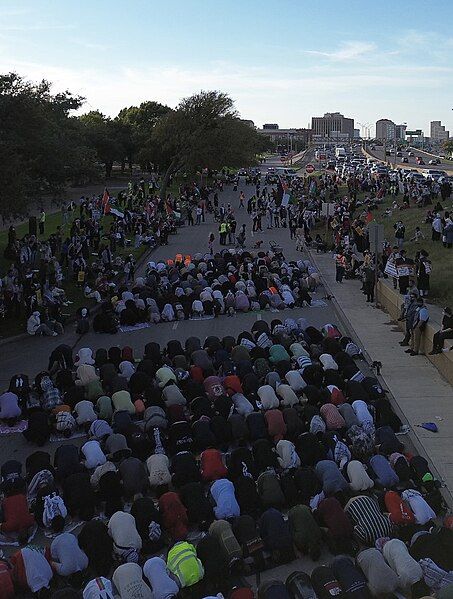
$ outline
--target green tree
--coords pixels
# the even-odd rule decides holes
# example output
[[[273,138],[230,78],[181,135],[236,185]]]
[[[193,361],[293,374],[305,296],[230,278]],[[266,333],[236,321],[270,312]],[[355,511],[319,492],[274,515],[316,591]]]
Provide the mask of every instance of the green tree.
[[[443,148],[447,154],[452,155],[453,155],[453,139],[448,139],[450,140],[446,140],[443,145]]]
[[[132,165],[134,161],[139,163],[145,170],[150,170],[151,163],[153,163],[158,155],[158,153],[153,142],[153,131],[155,126],[159,119],[171,112],[170,108],[157,102],[151,101],[145,101],[138,106],[132,106],[121,110],[115,120],[124,128],[125,134],[123,142],[123,147],[125,151],[125,158],[129,164],[129,169],[132,170]]]
[[[37,201],[45,194],[59,195],[64,189],[68,180],[77,172],[87,172],[90,167],[87,161],[89,150],[83,147],[83,142],[76,119],[70,116],[71,111],[78,109],[83,103],[83,97],[73,95],[68,91],[55,94],[51,94],[51,84],[44,80],[38,83],[30,83],[14,72],[0,76],[0,212],[3,216],[13,214],[19,215],[25,214],[31,200]]]
[[[96,152],[97,158],[104,166],[106,179],[111,176],[114,161],[120,161],[124,158],[125,151],[121,143],[121,137],[118,123],[96,110],[97,111],[91,111],[79,117],[86,144]]]
[[[227,94],[216,91],[203,91],[195,95],[183,99],[175,110],[162,117],[156,125],[154,130],[153,141],[160,151],[160,163],[166,168],[161,189],[161,197],[165,197],[170,177],[181,169],[190,172],[200,168],[218,169],[226,165],[233,166],[239,165],[246,166],[254,164],[260,143],[258,135],[254,129],[239,119],[232,100]]]

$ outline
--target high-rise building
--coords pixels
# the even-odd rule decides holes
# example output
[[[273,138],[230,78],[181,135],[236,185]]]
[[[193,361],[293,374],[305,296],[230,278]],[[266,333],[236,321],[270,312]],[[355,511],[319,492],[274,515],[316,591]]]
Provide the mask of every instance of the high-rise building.
[[[376,123],[376,139],[381,141],[398,140],[405,140],[405,134],[407,126],[406,124],[402,124],[398,125],[389,119],[379,119]]]
[[[376,136],[375,134],[376,139],[381,141],[394,140],[396,137],[396,126],[394,122],[389,119],[379,119],[376,123]]]
[[[262,129],[256,129],[257,133],[267,136],[270,140],[278,145],[294,150],[300,150],[306,148],[311,139],[311,129],[298,128],[280,129],[277,124],[265,124]]]
[[[396,136],[397,140],[405,140],[406,134],[407,125],[406,124],[402,124],[400,125],[396,125]]]
[[[445,141],[449,139],[449,131],[446,130],[444,125],[441,124],[441,121],[432,121],[430,124],[430,133],[431,141],[441,142]]]
[[[322,138],[328,138],[332,137],[332,132],[336,132],[342,134],[347,134],[351,141],[354,137],[354,119],[345,117],[340,112],[336,112],[332,113],[325,113],[323,117],[312,117],[312,127],[313,135]]]

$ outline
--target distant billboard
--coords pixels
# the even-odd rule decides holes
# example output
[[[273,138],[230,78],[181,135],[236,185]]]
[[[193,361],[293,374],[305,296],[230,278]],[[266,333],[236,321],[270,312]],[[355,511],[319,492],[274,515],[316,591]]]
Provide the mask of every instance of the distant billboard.
[[[406,130],[405,133],[406,136],[420,136],[422,135],[422,131],[420,130],[414,130],[412,131]]]

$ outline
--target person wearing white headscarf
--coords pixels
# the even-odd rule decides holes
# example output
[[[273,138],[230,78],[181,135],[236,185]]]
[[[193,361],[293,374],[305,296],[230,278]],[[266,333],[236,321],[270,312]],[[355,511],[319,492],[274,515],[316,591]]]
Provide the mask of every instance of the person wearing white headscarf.
[[[200,293],[200,298],[199,298],[201,302],[209,301],[213,301],[212,292],[211,288],[208,287],[208,288],[203,289]]]
[[[281,405],[285,407],[292,407],[299,403],[299,399],[290,385],[284,384],[278,384],[276,389],[276,393],[281,399]]]
[[[96,372],[94,366],[86,364],[82,364],[77,367],[76,374],[75,385],[80,386],[86,386],[92,382],[100,380]]]
[[[223,296],[220,290],[217,289],[213,291],[212,295],[214,300],[219,303],[219,304],[221,308],[221,312],[222,314],[225,310],[225,304]]]
[[[93,359],[92,350],[91,348],[82,348],[78,351],[77,356],[75,361],[78,366],[83,365],[81,364],[93,365],[95,364],[95,360]]]
[[[294,445],[291,441],[287,440],[279,440],[276,446],[276,450],[278,457],[278,461],[281,467],[286,470],[287,469],[296,468],[301,465],[300,459],[295,449]]]
[[[179,593],[180,588],[174,577],[169,571],[165,562],[161,557],[152,557],[146,561],[143,567],[143,572],[150,584],[152,591],[153,599],[171,599]]]
[[[149,475],[150,488],[155,488],[170,484],[171,480],[171,474],[169,469],[170,465],[168,457],[164,454],[153,454],[146,460],[146,464]]]
[[[204,309],[203,304],[201,300],[194,300],[192,304],[192,316],[199,318],[203,316],[204,314]]]
[[[369,425],[373,425],[373,418],[370,412],[369,412],[367,404],[362,400],[356,400],[352,403],[352,407],[356,415],[360,425],[368,424]]]
[[[355,460],[351,460],[347,465],[347,474],[350,482],[349,483],[350,488],[355,492],[364,491],[373,487],[375,482],[371,479],[368,475],[362,462]]]
[[[298,370],[291,370],[286,373],[285,378],[293,391],[297,393],[301,392],[307,385],[303,378]]]
[[[319,357],[319,361],[320,361],[325,371],[326,370],[338,370],[338,365],[330,354],[324,353]]]
[[[259,397],[261,405],[264,410],[267,410],[279,407],[279,400],[273,388],[269,385],[263,385],[258,389],[257,393]]]
[[[135,550],[137,553],[136,558],[138,558],[138,553],[142,547],[142,540],[137,530],[135,519],[131,514],[121,511],[116,511],[110,518],[108,525],[108,531],[113,541],[114,551],[117,556],[126,561],[138,561],[138,559],[128,559],[128,555]]]
[[[175,315],[174,310],[171,304],[167,303],[164,307],[161,314],[161,317],[164,322],[171,322],[175,320]]]
[[[134,365],[129,361],[124,360],[126,361],[122,361],[119,365],[119,368],[121,376],[124,377],[129,383],[130,377],[131,379],[132,374],[134,374],[136,370]]]
[[[160,322],[161,318],[160,312],[156,302],[153,298],[147,298],[146,303],[148,307],[149,311],[149,318],[151,322],[156,323]]]
[[[286,306],[290,307],[294,307],[295,303],[295,299],[288,285],[283,285],[281,291],[280,289],[280,294]]]

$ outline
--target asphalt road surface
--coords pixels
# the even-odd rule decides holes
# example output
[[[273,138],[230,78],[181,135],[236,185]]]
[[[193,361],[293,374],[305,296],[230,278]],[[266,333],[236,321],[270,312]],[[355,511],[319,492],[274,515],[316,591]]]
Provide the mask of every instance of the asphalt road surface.
[[[193,334],[203,339],[209,335],[223,336],[228,335],[237,335],[244,330],[249,330],[258,318],[269,322],[275,318],[306,317],[314,326],[319,327],[328,322],[338,322],[338,316],[329,300],[324,307],[290,309],[278,313],[267,311],[256,313],[238,314],[232,317],[223,316],[210,320],[177,322],[160,324],[134,332],[111,335],[90,333],[81,338],[73,330],[67,330],[64,335],[57,338],[31,338],[3,345],[0,349],[2,356],[2,368],[0,372],[0,388],[5,388],[13,374],[21,372],[33,378],[41,370],[47,368],[48,358],[53,348],[62,343],[68,343],[75,351],[86,346],[93,348],[130,345],[134,350],[135,356],[140,358],[146,343],[157,340],[163,347],[171,339],[184,340]],[[242,177],[237,193],[227,186],[220,197],[220,203],[231,203],[235,210],[239,228],[244,222],[247,227],[246,247],[250,250],[257,240],[263,240],[262,249],[269,249],[269,241],[274,240],[283,246],[285,256],[289,259],[301,259],[301,254],[295,250],[295,244],[290,238],[288,229],[275,229],[251,236],[251,220],[245,209],[239,209],[239,192],[244,191],[247,200],[254,192],[254,187],[245,185],[245,181]],[[216,236],[215,250],[219,248],[218,241],[217,224],[208,213],[205,223],[198,226],[180,228],[177,235],[169,237],[169,245],[158,248],[151,252],[149,259],[155,261],[174,257],[177,253],[190,254],[207,251],[208,236],[212,230]],[[271,569],[248,578],[248,583],[256,587],[263,581],[273,579],[285,580],[294,570],[310,572],[316,566],[329,561],[331,557],[325,548],[318,563],[307,557],[301,557],[288,564]],[[27,443],[22,434],[0,435],[0,447],[2,463],[9,459],[16,459],[24,463],[27,456],[36,450],[36,446]],[[86,440],[82,438],[59,442],[50,442],[42,448],[52,456],[59,445],[69,443],[80,445]],[[280,158],[274,158],[262,166],[263,173],[270,166],[281,166]],[[38,544],[49,543],[41,533],[35,540]],[[313,297],[320,300],[324,292],[322,287]],[[302,164],[312,161],[312,152],[306,158]],[[4,548],[7,554],[11,553],[11,548]]]
[[[451,175],[453,172],[453,161],[446,160],[442,160],[441,164],[431,165],[429,164],[429,160],[434,159],[434,156],[430,155],[419,150],[412,149],[414,156],[408,156],[407,152],[402,151],[403,157],[407,157],[408,161],[407,163],[402,163],[402,157],[396,157],[396,166],[404,168],[410,168],[431,169],[449,171]],[[394,166],[395,156],[393,155],[389,156],[385,156],[383,147],[376,145],[374,151],[367,146],[366,151],[380,160],[384,160]],[[426,165],[418,165],[416,161],[417,156],[422,157]]]

